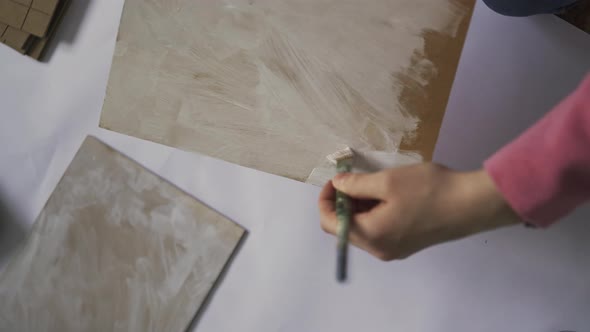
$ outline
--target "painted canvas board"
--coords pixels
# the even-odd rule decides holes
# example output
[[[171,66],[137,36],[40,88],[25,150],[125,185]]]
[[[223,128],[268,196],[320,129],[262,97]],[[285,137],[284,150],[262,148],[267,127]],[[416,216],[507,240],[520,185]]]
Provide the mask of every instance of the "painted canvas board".
[[[45,206],[25,244],[0,274],[0,331],[161,331],[180,332],[185,330],[201,306],[244,233],[242,228],[96,139],[89,137],[85,141]]]
[[[358,152],[359,164],[375,168],[431,159],[474,5],[474,0],[224,0],[191,1],[187,0],[126,0],[100,123],[101,127],[186,150],[199,152],[234,163],[298,180],[319,184],[330,176],[335,168],[325,163],[326,156],[347,146]]]

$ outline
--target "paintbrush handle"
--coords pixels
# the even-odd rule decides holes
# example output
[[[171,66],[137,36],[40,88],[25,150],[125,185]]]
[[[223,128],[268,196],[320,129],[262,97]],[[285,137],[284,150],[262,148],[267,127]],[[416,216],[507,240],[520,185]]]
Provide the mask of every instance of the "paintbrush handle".
[[[337,232],[337,264],[336,277],[339,282],[344,282],[347,277],[347,255],[349,231],[352,215],[351,199],[348,195],[338,190],[336,192],[335,209],[338,221]],[[352,155],[341,159],[337,159],[336,166],[338,173],[347,173],[351,172],[352,166]]]
[[[338,240],[337,245],[337,267],[336,276],[338,281],[342,282],[346,280],[347,274],[347,254],[349,230],[351,219],[351,199],[344,192],[336,191],[336,197],[335,208],[338,221],[337,236]]]

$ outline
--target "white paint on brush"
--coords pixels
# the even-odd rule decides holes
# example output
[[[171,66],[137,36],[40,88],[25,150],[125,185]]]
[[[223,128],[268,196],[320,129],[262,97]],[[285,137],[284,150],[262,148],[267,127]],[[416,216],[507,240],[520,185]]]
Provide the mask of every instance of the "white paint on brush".
[[[335,164],[340,160],[354,157],[354,153],[350,147],[347,147],[327,156],[326,159],[332,163]]]
[[[421,162],[422,158],[419,154],[410,152],[392,152],[394,153],[379,151],[354,151],[352,163],[352,172],[357,173],[363,173],[374,172],[388,168],[405,166]],[[318,186],[322,186],[337,174],[333,161],[328,158],[328,162],[321,165],[313,170],[305,182]]]

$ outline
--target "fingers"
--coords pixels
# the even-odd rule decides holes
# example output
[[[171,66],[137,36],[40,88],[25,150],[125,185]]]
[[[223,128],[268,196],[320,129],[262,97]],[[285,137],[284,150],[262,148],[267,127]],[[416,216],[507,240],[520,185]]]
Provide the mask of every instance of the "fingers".
[[[318,204],[319,209],[321,218],[321,225],[322,229],[328,233],[332,234],[336,234],[337,223],[337,219],[335,211],[335,190],[332,184],[332,181],[325,184],[321,192],[319,197]]]
[[[319,195],[318,204],[321,220],[321,226],[324,231],[331,234],[336,234],[337,230],[338,220],[335,210],[335,195],[336,191],[330,180],[323,188]],[[366,209],[368,210],[359,211],[353,214],[353,222],[351,226],[351,232],[360,231],[360,233],[364,233],[362,228],[369,223],[372,217],[371,209]],[[373,207],[378,203],[371,202],[355,201],[356,204],[365,203]],[[358,228],[357,223],[362,223],[363,227]]]
[[[379,228],[374,226],[380,223],[380,219],[385,218],[387,214],[387,208],[385,203],[376,201],[366,200],[355,201],[355,204],[362,209],[354,209],[357,211],[352,215],[353,219],[350,228],[349,239],[350,243],[363,250],[367,251],[373,255],[379,257],[380,252],[375,250],[373,242],[379,235]],[[321,228],[328,234],[336,235],[338,226],[338,219],[335,210],[335,201],[336,191],[331,180],[323,188],[319,196],[318,203],[321,219]]]
[[[383,172],[378,172],[376,173],[350,173],[338,174],[332,181],[334,187],[339,190],[355,198],[362,199],[384,199],[387,193],[387,180],[386,180]]]
[[[333,235],[337,234],[338,220],[335,210],[335,195],[336,191],[331,181],[325,184],[319,195],[318,204],[321,220],[320,224],[322,229],[326,232]],[[353,214],[353,219],[350,231],[350,240],[358,246],[362,241],[361,239],[369,237],[371,225],[371,220],[375,218],[372,208],[363,211],[359,211]],[[382,210],[378,206],[374,207],[379,203],[368,202],[364,202],[378,210]],[[364,203],[361,201],[355,201],[358,203]]]

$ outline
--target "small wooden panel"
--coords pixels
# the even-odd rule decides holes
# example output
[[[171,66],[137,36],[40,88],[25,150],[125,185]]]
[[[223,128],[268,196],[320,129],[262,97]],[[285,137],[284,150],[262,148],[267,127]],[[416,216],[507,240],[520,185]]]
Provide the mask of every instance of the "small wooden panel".
[[[23,248],[9,263],[0,274],[0,329],[4,331],[40,331],[55,332],[104,331],[158,331],[183,332],[196,314],[245,232],[242,228],[139,165],[94,138],[87,138],[47,202]]]
[[[45,37],[49,29],[52,18],[51,16],[42,12],[32,9],[30,9],[28,14],[22,27],[22,30],[38,37]]]
[[[0,40],[1,42],[1,37],[3,36],[5,32],[8,27],[8,25],[3,23],[0,23]]]
[[[51,16],[55,13],[56,10],[60,1],[61,0],[33,0],[32,3],[31,8],[39,11]]]
[[[0,22],[16,28],[20,29],[26,18],[29,8],[29,7],[23,5],[18,3],[11,0],[0,0]]]
[[[9,26],[0,22],[0,41],[10,47],[37,60],[41,60],[44,55],[46,49],[49,42],[55,34],[58,27],[70,3],[70,0],[59,0],[52,17],[36,9],[30,9],[21,29],[10,27],[18,32],[15,37],[15,32],[11,32],[6,38],[2,38]],[[30,5],[33,3],[29,1],[28,4]],[[26,1],[22,0],[23,5]],[[26,39],[26,42],[21,42]]]
[[[32,3],[32,0],[13,0],[13,1],[28,7],[30,7]]]
[[[66,11],[72,0],[61,0],[56,10],[55,14],[48,32],[46,37],[40,39],[36,39],[31,45],[27,53],[31,57],[38,60],[42,60],[43,56],[44,56],[47,45],[51,40],[55,34],[58,27],[61,22]]]
[[[33,1],[27,0],[0,0],[0,22],[24,31],[41,38],[45,37],[48,31],[53,18],[56,11],[59,6],[60,0],[37,0]]]
[[[9,26],[5,31],[0,40],[3,43],[23,54],[26,53],[26,47],[28,40],[29,42],[30,35],[27,33]]]

